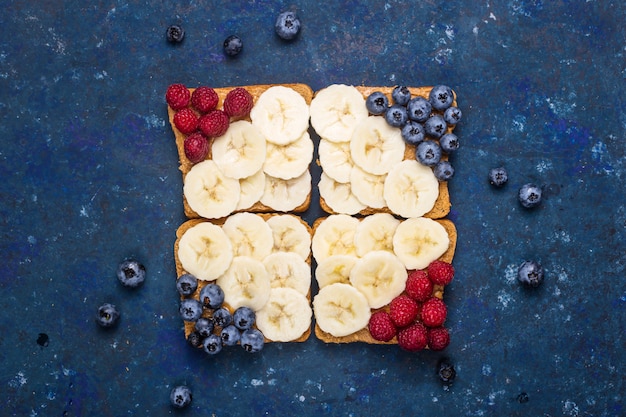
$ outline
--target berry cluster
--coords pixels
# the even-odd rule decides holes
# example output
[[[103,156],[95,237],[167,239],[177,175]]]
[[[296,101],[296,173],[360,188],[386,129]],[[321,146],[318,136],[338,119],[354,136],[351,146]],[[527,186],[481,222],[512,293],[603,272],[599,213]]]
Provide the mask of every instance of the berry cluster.
[[[192,296],[198,291],[198,279],[190,274],[183,274],[176,281],[177,290],[182,297],[179,312],[184,321],[193,323],[193,330],[188,334],[187,339],[192,346],[202,348],[207,354],[212,355],[219,353],[224,346],[234,346],[239,344],[247,351],[253,353],[260,351],[264,345],[264,335],[254,327],[256,316],[253,310],[244,306],[238,308],[232,313],[224,304],[224,292],[216,283],[208,283],[200,289],[197,299]]]
[[[197,163],[206,159],[210,148],[210,141],[225,134],[231,121],[248,117],[253,105],[253,97],[248,91],[241,87],[235,88],[228,93],[224,99],[222,109],[218,109],[219,97],[214,89],[206,86],[197,87],[192,93],[184,84],[173,84],[168,87],[165,97],[167,103],[175,112],[173,119],[174,124],[179,131],[186,136],[184,143],[185,155],[190,162]]]
[[[376,340],[388,342],[396,336],[399,345],[402,349],[413,352],[425,349],[427,347],[435,351],[443,350],[448,346],[450,339],[448,330],[443,326],[447,315],[447,309],[445,303],[439,298],[434,295],[435,286],[447,286],[454,277],[454,268],[450,263],[435,260],[424,270],[415,270],[409,272],[404,292],[392,300],[387,310],[380,310],[371,315],[368,327],[371,336]]]
[[[438,85],[431,89],[428,99],[419,96],[411,98],[411,91],[405,86],[396,86],[391,93],[392,103],[390,104],[387,96],[380,92],[374,92],[367,97],[366,106],[370,115],[383,115],[389,125],[401,129],[402,137],[408,144],[416,146],[416,159],[421,163],[432,168],[438,180],[445,181],[451,179],[454,174],[454,169],[450,162],[442,159],[443,154],[450,155],[459,148],[459,141],[456,135],[448,131],[448,127],[456,125],[461,119],[462,113],[458,107],[452,105],[454,101],[454,94],[450,86]]]

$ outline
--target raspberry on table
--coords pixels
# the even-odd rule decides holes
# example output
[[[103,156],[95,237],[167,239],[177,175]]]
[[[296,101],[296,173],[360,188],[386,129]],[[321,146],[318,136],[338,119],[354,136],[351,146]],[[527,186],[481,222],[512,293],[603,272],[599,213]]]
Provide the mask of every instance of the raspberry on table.
[[[417,302],[407,295],[399,295],[392,300],[390,304],[389,311],[390,318],[397,327],[405,327],[412,323],[416,318],[419,311],[419,307]]]
[[[427,272],[430,279],[434,284],[443,285],[447,285],[451,282],[454,277],[454,267],[449,263],[440,260],[436,260],[431,262],[427,268]]]
[[[428,346],[431,350],[436,351],[440,351],[444,349],[448,346],[450,342],[450,338],[449,331],[444,327],[429,328],[427,333],[428,342]]]
[[[209,143],[207,139],[200,133],[194,133],[186,138],[184,141],[184,151],[187,159],[194,164],[205,160],[209,150]]]
[[[433,289],[433,284],[425,270],[414,270],[409,272],[405,287],[405,291],[409,296],[417,301],[422,302],[426,300],[432,295]]]
[[[248,91],[241,87],[237,87],[229,92],[225,98],[223,106],[224,110],[229,117],[236,118],[244,118],[248,116],[253,106],[253,97]]]
[[[445,321],[447,314],[447,308],[444,302],[438,298],[434,297],[430,297],[422,306],[421,315],[421,321],[428,327],[438,327],[442,326]]]
[[[179,110],[188,106],[190,101],[190,97],[191,95],[188,89],[182,84],[173,84],[168,87],[166,93],[166,101],[171,108],[175,110]]]
[[[386,342],[392,339],[396,334],[397,330],[390,316],[387,312],[383,311],[379,311],[372,314],[369,321],[368,328],[371,335],[375,340],[382,341]]]
[[[177,129],[184,134],[188,135],[196,131],[198,127],[198,117],[194,111],[190,108],[186,107],[176,112],[173,118],[174,123]]]
[[[191,96],[191,105],[202,114],[206,114],[210,111],[215,110],[219,101],[219,97],[214,89],[206,86],[201,86],[194,90]]]
[[[422,350],[427,346],[427,329],[422,323],[416,322],[411,325],[402,329],[398,333],[398,344],[401,348],[410,352],[414,352]]]
[[[200,117],[199,124],[199,129],[208,137],[217,137],[221,136],[226,133],[230,123],[228,115],[224,111],[220,110],[214,110]]]

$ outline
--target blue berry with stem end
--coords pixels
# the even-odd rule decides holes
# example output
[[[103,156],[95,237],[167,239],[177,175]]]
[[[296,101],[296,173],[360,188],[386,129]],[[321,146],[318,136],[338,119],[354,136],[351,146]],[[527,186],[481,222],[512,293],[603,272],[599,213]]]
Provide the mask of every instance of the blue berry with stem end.
[[[453,177],[454,173],[454,169],[449,161],[440,161],[433,167],[433,172],[436,178],[440,181],[448,181]]]
[[[241,336],[241,332],[238,328],[231,324],[231,325],[224,327],[221,332],[220,336],[222,340],[222,344],[226,346],[233,346],[237,344],[240,340]]]
[[[507,183],[508,179],[508,175],[506,169],[503,167],[498,167],[490,169],[488,177],[490,184],[498,188],[503,187]]]
[[[419,123],[412,120],[408,120],[406,124],[402,127],[401,134],[403,139],[409,144],[413,145],[417,145],[425,139],[425,133],[423,125]]]
[[[411,99],[407,105],[407,112],[409,119],[418,122],[422,123],[426,121],[430,116],[432,112],[432,106],[429,101],[428,101],[422,97],[416,97]]]
[[[181,296],[189,296],[193,294],[196,290],[198,286],[198,281],[196,277],[190,274],[183,274],[178,278],[176,282],[176,286],[178,291]]]
[[[198,301],[194,299],[183,299],[180,305],[179,312],[183,320],[189,322],[194,322],[198,320],[201,316],[203,311],[202,304]]]
[[[225,294],[221,287],[217,284],[213,283],[209,283],[202,288],[200,292],[199,298],[201,302],[205,308],[216,309],[221,307],[224,301]]]
[[[249,353],[254,353],[258,352],[262,350],[264,346],[264,337],[262,333],[257,329],[252,328],[244,331],[241,335],[240,345]]]
[[[400,105],[394,104],[388,108],[385,114],[385,119],[390,126],[400,128],[406,123],[408,118],[406,108]]]
[[[181,385],[182,386],[177,386],[172,389],[170,393],[170,401],[173,406],[177,408],[184,408],[191,404],[192,400],[192,392],[187,386]]]
[[[452,90],[450,87],[443,85],[435,85],[431,90],[429,94],[429,101],[434,109],[440,111],[444,111],[451,106],[454,100],[454,95]]]
[[[426,135],[435,139],[439,139],[440,137],[444,135],[447,129],[447,125],[445,121],[442,116],[438,114],[435,114],[430,117],[424,122],[424,127]]]
[[[435,166],[440,160],[442,155],[442,151],[440,145],[436,141],[430,140],[425,140],[417,145],[416,152],[416,157],[419,162],[424,165],[429,166]]]
[[[101,327],[108,328],[114,327],[117,323],[120,316],[119,311],[115,305],[108,303],[103,303],[98,309],[96,317],[96,321]]]
[[[524,208],[533,208],[537,206],[541,203],[542,199],[542,192],[541,188],[536,185],[531,183],[527,183],[522,186],[519,190],[518,195],[518,199],[521,204]]]
[[[118,265],[117,272],[117,277],[121,284],[129,288],[136,288],[140,286],[144,283],[146,275],[146,270],[143,264],[133,259],[127,259],[122,262]]]
[[[377,91],[370,94],[366,99],[366,107],[369,113],[373,115],[382,115],[388,110],[389,104],[387,96],[381,92]]]
[[[207,354],[212,355],[217,354],[221,352],[223,346],[221,337],[215,334],[212,334],[203,340],[203,349]]]
[[[532,261],[524,261],[518,269],[518,280],[523,284],[532,287],[538,287],[543,281],[544,275],[542,266],[538,262],[530,260]]]
[[[444,119],[448,125],[455,125],[460,121],[462,117],[462,113],[460,109],[456,106],[452,106],[445,110],[444,115]]]
[[[411,94],[407,86],[397,85],[392,91],[391,97],[394,103],[402,106],[406,106],[408,102],[409,102],[411,98]]]
[[[236,56],[243,51],[243,43],[240,37],[236,35],[229,35],[224,41],[223,46],[225,54],[232,57]]]
[[[439,140],[440,145],[442,149],[445,153],[450,154],[457,150],[460,144],[457,136],[453,133],[445,133]]]
[[[275,25],[275,31],[278,36],[282,39],[287,40],[291,40],[295,38],[298,34],[300,30],[301,24],[300,20],[297,16],[295,12],[289,11],[284,12],[280,13],[276,20]]]

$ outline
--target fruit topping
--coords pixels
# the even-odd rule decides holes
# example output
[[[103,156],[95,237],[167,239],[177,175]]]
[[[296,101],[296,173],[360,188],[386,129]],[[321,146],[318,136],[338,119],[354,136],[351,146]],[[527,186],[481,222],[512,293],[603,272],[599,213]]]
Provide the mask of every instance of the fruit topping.
[[[176,112],[173,118],[174,123],[177,129],[182,133],[187,135],[195,132],[198,127],[198,116],[191,108],[187,107]]]
[[[442,150],[440,145],[436,141],[432,140],[424,140],[417,145],[416,150],[416,155],[417,159],[421,164],[432,167],[436,165],[440,161],[442,154]]]
[[[504,167],[497,167],[491,169],[488,176],[490,184],[498,188],[504,186],[508,180],[508,176],[507,172]]]
[[[524,261],[518,269],[518,279],[521,283],[531,287],[538,287],[543,281],[543,277],[544,275],[542,266],[538,262],[530,260],[532,261]]]
[[[220,286],[214,283],[209,283],[203,287],[200,293],[199,298],[200,301],[205,308],[216,309],[221,308],[225,297],[224,292]]]
[[[213,316],[216,325],[223,328],[231,324],[233,319],[232,315],[228,309],[224,307],[221,307],[214,311]]]
[[[366,100],[366,107],[369,113],[373,115],[380,115],[384,114],[387,110],[389,106],[388,99],[386,95],[381,92],[377,91],[369,95]]]
[[[427,329],[421,322],[416,322],[398,331],[398,345],[403,349],[410,352],[414,352],[422,350],[427,346]]]
[[[541,188],[536,185],[531,183],[527,183],[522,186],[519,190],[518,195],[518,199],[522,206],[526,208],[531,208],[535,207],[540,204],[542,197],[542,192]]]
[[[282,39],[287,40],[291,40],[295,38],[298,34],[300,30],[301,24],[300,20],[294,12],[290,11],[287,11],[280,13],[276,20],[275,25],[275,30],[277,35]]]
[[[264,346],[264,336],[259,330],[255,329],[249,329],[244,331],[241,335],[240,344],[247,352],[254,353],[258,352],[262,350]]]
[[[450,339],[448,330],[444,327],[437,327],[435,328],[429,328],[427,336],[428,342],[428,346],[431,350],[436,351],[440,351],[445,349],[449,345]]]
[[[221,332],[220,331],[220,336],[222,340],[222,344],[225,346],[235,346],[240,341],[241,335],[240,330],[232,324],[223,328]]]
[[[214,322],[212,319],[204,317],[200,317],[195,323],[194,327],[194,331],[198,333],[202,338],[208,337],[212,333],[214,329]]]
[[[119,264],[117,271],[117,277],[121,284],[127,287],[132,288],[136,288],[142,285],[145,279],[146,272],[145,268],[142,264],[137,261],[133,259],[128,259]]]
[[[189,161],[195,164],[202,161],[207,157],[209,150],[209,143],[205,136],[200,133],[195,133],[185,138],[184,143],[184,151],[186,156]]]
[[[440,161],[433,167],[433,172],[436,178],[440,181],[449,181],[453,177],[454,173],[454,169],[449,161]]]
[[[242,51],[243,47],[243,43],[241,39],[236,35],[230,35],[224,40],[223,45],[224,53],[229,56],[233,57],[238,55]]]
[[[400,128],[404,126],[408,119],[406,108],[403,105],[395,104],[388,108],[385,114],[385,119],[389,125],[393,127]]]
[[[225,134],[228,128],[230,123],[228,114],[221,110],[213,110],[200,117],[199,122],[199,127],[203,134],[208,137],[213,138],[221,136]]]
[[[432,88],[429,95],[429,100],[433,108],[440,111],[444,111],[451,106],[454,100],[454,95],[451,88],[447,86],[443,85],[437,85]]]
[[[215,334],[211,334],[203,340],[203,349],[207,354],[212,355],[218,354],[222,349],[223,345],[221,337]]]
[[[394,87],[391,94],[393,102],[401,106],[406,106],[411,99],[411,94],[409,89],[405,86],[399,86]]]
[[[421,319],[425,326],[430,327],[438,327],[442,326],[445,321],[447,314],[447,309],[445,304],[441,299],[434,297],[430,297],[422,306],[421,315]]]
[[[198,348],[202,346],[204,340],[200,333],[196,331],[191,331],[187,337],[187,342],[192,346],[196,348]]]
[[[170,107],[174,110],[179,110],[187,107],[190,101],[190,97],[191,95],[188,89],[182,84],[173,84],[168,87],[166,94],[166,101]]]
[[[417,301],[422,302],[428,299],[432,294],[433,288],[433,284],[425,270],[414,270],[409,272],[406,284],[405,293]]]
[[[192,401],[192,391],[186,386],[177,386],[172,389],[170,393],[170,401],[173,406],[177,408],[184,408],[188,406]]]
[[[419,305],[415,300],[407,295],[399,295],[391,301],[389,308],[389,315],[393,323],[398,327],[405,327],[415,321],[419,312]]]
[[[407,107],[407,111],[409,119],[418,122],[422,123],[426,121],[430,117],[432,110],[432,106],[429,101],[428,101],[422,97],[415,97],[408,102]]]
[[[440,145],[444,153],[451,154],[459,148],[459,141],[457,136],[453,133],[445,133],[439,140]]]
[[[447,125],[443,117],[439,114],[435,114],[430,116],[424,123],[424,127],[426,135],[436,139],[440,138],[447,130]]]
[[[237,119],[244,118],[249,115],[254,103],[252,95],[244,88],[238,87],[230,91],[225,97],[223,106],[226,113],[229,117]]]
[[[190,274],[183,274],[177,279],[176,286],[178,291],[180,295],[185,297],[193,294],[196,290],[198,286],[198,281],[196,277]]]
[[[206,86],[201,86],[194,90],[191,96],[191,105],[198,111],[204,115],[210,111],[215,110],[219,101],[219,97],[214,89]]]
[[[460,109],[458,107],[452,106],[445,110],[444,115],[444,119],[448,125],[455,125],[460,121],[462,117],[462,113]]]
[[[416,145],[423,141],[425,137],[425,131],[423,125],[419,123],[412,120],[408,120],[406,124],[403,126],[401,131],[402,137],[407,143],[412,145]]]
[[[429,264],[427,270],[428,276],[433,283],[434,284],[446,286],[453,280],[454,276],[454,267],[449,263],[439,260],[435,260]]]
[[[103,303],[98,309],[96,317],[96,321],[99,325],[103,327],[108,328],[114,327],[117,323],[120,316],[119,312],[115,305],[108,303]]]
[[[180,305],[179,312],[183,320],[189,322],[194,322],[198,320],[201,316],[203,311],[202,308],[202,304],[198,301],[194,299],[183,299]]]
[[[372,314],[369,321],[368,325],[368,329],[371,335],[375,340],[387,342],[397,335],[396,334],[397,330],[392,320],[390,315],[385,311],[379,311]]]
[[[233,314],[233,319],[234,325],[237,329],[242,330],[246,330],[252,327],[256,319],[256,315],[254,311],[248,307],[242,306],[237,309]]]

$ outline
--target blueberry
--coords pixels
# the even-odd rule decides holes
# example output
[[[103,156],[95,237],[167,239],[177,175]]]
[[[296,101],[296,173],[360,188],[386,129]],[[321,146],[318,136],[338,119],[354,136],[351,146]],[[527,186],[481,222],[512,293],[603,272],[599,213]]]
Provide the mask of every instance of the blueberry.
[[[187,337],[187,342],[192,346],[197,348],[202,346],[204,338],[200,335],[200,333],[196,331],[191,331]]]
[[[440,145],[443,151],[448,154],[452,153],[459,148],[459,142],[458,138],[455,134],[451,133],[445,133],[439,140]]]
[[[407,105],[407,109],[408,117],[412,120],[423,123],[430,117],[432,110],[432,106],[429,101],[421,97],[418,97],[411,99]]]
[[[392,99],[394,103],[402,106],[406,106],[411,99],[411,94],[409,90],[406,86],[396,86],[392,91]]]
[[[522,206],[526,208],[532,208],[540,204],[542,196],[542,192],[541,188],[536,185],[531,183],[527,183],[522,186],[519,190],[518,195],[518,199]]]
[[[454,169],[452,165],[447,161],[440,161],[434,166],[433,171],[436,178],[440,181],[448,181],[453,177],[454,173]]]
[[[385,114],[385,118],[387,122],[391,126],[400,128],[406,123],[408,118],[406,108],[403,106],[395,104],[388,108]]]
[[[277,18],[275,24],[275,30],[278,36],[283,39],[288,40],[294,39],[298,34],[300,30],[301,24],[299,19],[295,13],[290,11],[285,11],[280,14]]]
[[[237,309],[233,314],[233,320],[234,324],[238,329],[242,330],[246,330],[252,327],[255,321],[256,316],[254,311],[248,307],[242,306]]]
[[[212,334],[203,340],[203,350],[207,353],[212,355],[221,352],[222,348],[222,341],[221,337],[215,334]]]
[[[401,134],[405,142],[412,145],[416,145],[425,139],[425,133],[422,124],[416,122],[409,119],[406,124],[402,127]]]
[[[229,56],[233,57],[237,55],[242,51],[243,47],[243,42],[238,36],[234,35],[229,35],[225,40],[223,44],[225,54]]]
[[[205,308],[216,309],[221,307],[224,301],[224,292],[219,285],[213,283],[209,283],[201,289],[200,293],[199,298]]]
[[[106,328],[114,327],[117,323],[120,316],[120,314],[115,305],[108,303],[103,303],[99,308],[96,316],[96,320],[99,325]]]
[[[462,113],[460,109],[454,106],[452,106],[445,110],[444,115],[444,119],[448,125],[455,125],[460,121],[462,117]]]
[[[518,279],[521,283],[531,287],[537,287],[542,283],[543,279],[543,269],[539,263],[535,261],[524,261],[520,266],[518,270]]]
[[[214,326],[214,320],[204,317],[200,317],[196,322],[194,326],[195,331],[203,338],[208,337],[213,332]]]
[[[185,33],[184,29],[181,26],[177,25],[172,25],[167,28],[166,33],[166,38],[168,42],[173,43],[179,43],[183,41]]]
[[[437,373],[442,383],[446,385],[450,385],[454,380],[456,376],[456,372],[453,365],[446,359],[443,359],[438,362],[437,369]]]
[[[433,108],[440,111],[444,111],[451,106],[454,100],[454,95],[451,88],[447,86],[443,85],[437,85],[432,88],[429,95],[429,100]]]
[[[232,316],[228,309],[221,307],[214,311],[213,315],[213,319],[216,325],[223,328],[227,326],[232,323]]]
[[[491,169],[489,173],[489,180],[490,184],[498,188],[503,186],[507,183],[508,179],[508,174],[504,167],[497,167]]]
[[[241,345],[247,352],[254,353],[258,352],[262,350],[264,345],[264,336],[259,330],[255,329],[249,329],[244,331],[241,335],[241,339],[240,341]]]
[[[386,112],[389,106],[388,99],[386,95],[381,92],[377,91],[369,95],[366,100],[366,107],[369,113],[373,115],[380,115]]]
[[[192,401],[192,391],[186,386],[177,386],[172,389],[170,395],[170,401],[173,406],[177,408],[183,408],[188,406]]]
[[[442,151],[440,145],[435,141],[429,140],[425,140],[418,144],[416,150],[416,157],[418,161],[424,165],[429,166],[435,166],[440,160],[442,155]]]
[[[429,136],[436,139],[440,138],[445,133],[447,129],[447,125],[445,121],[441,115],[435,114],[428,118],[424,124],[425,133]]]
[[[119,281],[125,286],[131,288],[136,288],[142,285],[145,279],[146,273],[145,267],[140,263],[133,259],[128,259],[119,264],[117,271],[117,276]]]
[[[240,340],[241,334],[239,329],[233,325],[230,325],[223,328],[221,332],[220,336],[222,340],[222,344],[226,346],[233,346],[237,344]]]
[[[202,304],[198,301],[194,299],[183,299],[180,305],[179,312],[181,316],[184,321],[193,322],[197,321],[201,316],[203,311]]]
[[[190,274],[183,274],[177,279],[176,286],[178,291],[181,296],[189,296],[193,294],[196,290],[198,286],[198,281],[196,277]]]

